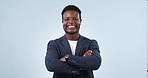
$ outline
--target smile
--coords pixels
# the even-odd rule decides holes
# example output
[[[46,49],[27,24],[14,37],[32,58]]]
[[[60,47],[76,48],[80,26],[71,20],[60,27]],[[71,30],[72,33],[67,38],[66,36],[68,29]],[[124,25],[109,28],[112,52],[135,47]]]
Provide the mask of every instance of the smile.
[[[68,28],[75,28],[75,26],[68,26]]]

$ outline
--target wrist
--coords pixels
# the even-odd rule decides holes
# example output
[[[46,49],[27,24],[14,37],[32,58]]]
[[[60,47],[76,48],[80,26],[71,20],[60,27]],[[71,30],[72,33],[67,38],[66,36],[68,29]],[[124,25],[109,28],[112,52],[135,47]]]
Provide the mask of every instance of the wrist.
[[[70,54],[67,54],[64,56],[67,63],[69,56],[69,55]]]

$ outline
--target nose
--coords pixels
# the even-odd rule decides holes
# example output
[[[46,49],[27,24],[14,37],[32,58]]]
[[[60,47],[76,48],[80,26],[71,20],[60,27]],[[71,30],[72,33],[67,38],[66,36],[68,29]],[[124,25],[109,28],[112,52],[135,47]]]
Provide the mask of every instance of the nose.
[[[69,19],[68,23],[70,24],[74,24],[74,20],[73,19]]]

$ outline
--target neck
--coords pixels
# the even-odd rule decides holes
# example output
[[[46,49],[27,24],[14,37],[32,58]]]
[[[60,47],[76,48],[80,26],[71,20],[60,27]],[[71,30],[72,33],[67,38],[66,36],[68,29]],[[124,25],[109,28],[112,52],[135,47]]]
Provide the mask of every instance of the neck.
[[[66,38],[69,40],[73,40],[74,41],[78,40],[79,36],[79,34],[66,34]]]

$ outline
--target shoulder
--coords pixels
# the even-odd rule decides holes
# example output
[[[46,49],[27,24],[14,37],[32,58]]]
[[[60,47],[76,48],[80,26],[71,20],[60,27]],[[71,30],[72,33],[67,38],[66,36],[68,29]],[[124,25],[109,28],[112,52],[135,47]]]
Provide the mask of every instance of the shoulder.
[[[50,42],[60,41],[64,39],[65,35],[63,36],[62,36],[58,38],[50,40],[49,42],[52,41]]]
[[[98,42],[94,39],[93,39],[83,36],[79,36],[81,37],[85,40],[87,41],[96,42]]]
[[[51,40],[48,42],[48,45],[51,44],[55,45],[60,41],[62,40],[64,36],[62,36],[62,37]]]
[[[87,44],[91,46],[97,46],[98,47],[99,46],[97,40],[88,38],[83,36],[80,36],[83,38],[84,42],[84,44]]]

